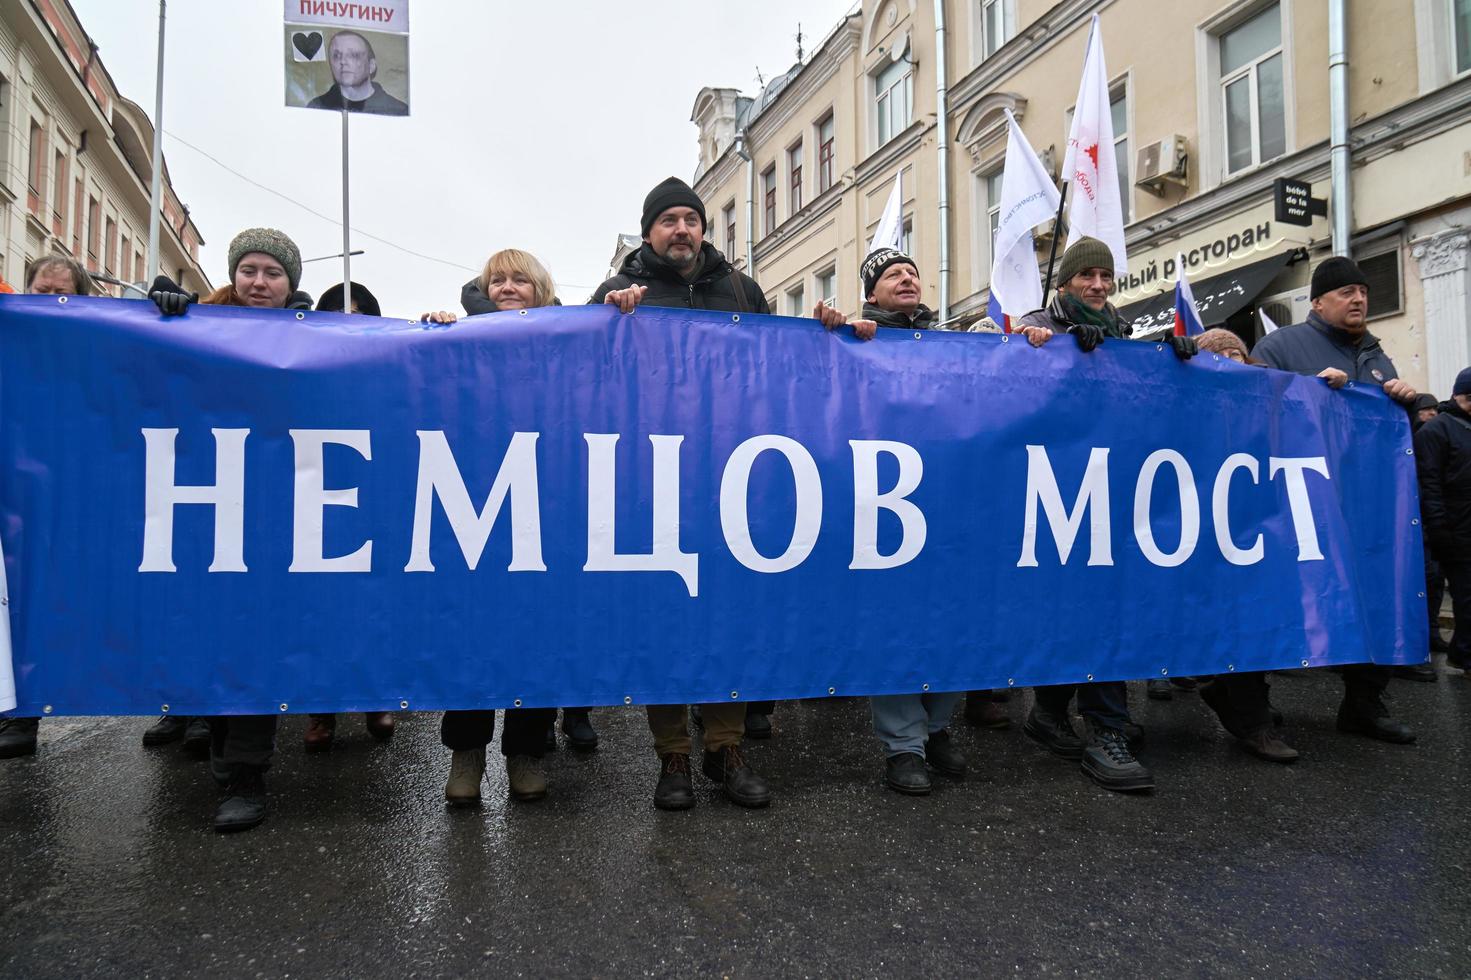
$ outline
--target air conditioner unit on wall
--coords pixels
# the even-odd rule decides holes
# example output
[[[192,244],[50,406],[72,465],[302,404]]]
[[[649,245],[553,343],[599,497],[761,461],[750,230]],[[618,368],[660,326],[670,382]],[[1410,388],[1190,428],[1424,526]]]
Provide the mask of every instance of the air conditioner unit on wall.
[[[1290,291],[1260,298],[1256,304],[1257,308],[1265,312],[1268,317],[1280,327],[1303,322],[1312,308],[1309,296],[1310,286],[1304,285]],[[1258,320],[1258,331],[1262,328]]]
[[[1179,135],[1171,135],[1159,141],[1142,146],[1138,150],[1135,170],[1136,176],[1135,185],[1157,195],[1163,195],[1166,184],[1173,184],[1182,188],[1186,187],[1188,182],[1188,155],[1186,139]]]

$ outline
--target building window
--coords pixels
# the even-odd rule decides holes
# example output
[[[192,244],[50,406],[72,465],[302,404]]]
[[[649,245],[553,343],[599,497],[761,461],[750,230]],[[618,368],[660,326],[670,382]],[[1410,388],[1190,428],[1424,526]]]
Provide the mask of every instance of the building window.
[[[787,314],[794,317],[802,317],[808,315],[805,302],[805,290],[803,284],[800,283],[787,292]]]
[[[913,219],[910,217],[903,220],[901,236],[901,251],[906,255],[914,257],[913,246],[912,232],[913,226]]]
[[[816,275],[817,295],[820,301],[829,307],[836,308],[837,304],[837,280],[835,267],[830,267]]]
[[[87,210],[88,232],[87,265],[89,272],[99,272],[99,258],[101,247],[101,240],[102,226],[100,211],[100,202],[94,197],[89,196]]]
[[[1121,203],[1122,220],[1126,224],[1132,220],[1132,184],[1130,180],[1131,164],[1129,149],[1130,144],[1128,126],[1127,89],[1121,88],[1111,93],[1110,98],[1111,119],[1114,138],[1117,177],[1119,182],[1119,199]]]
[[[119,249],[119,255],[121,264],[118,273],[118,278],[127,281],[131,281],[130,269],[131,253],[131,241],[128,235],[124,234],[121,238]]]
[[[108,217],[106,221],[106,248],[104,270],[109,275],[116,275],[117,242],[117,226],[114,218]]]
[[[1371,319],[1401,313],[1403,309],[1400,268],[1400,250],[1396,247],[1389,250],[1367,256],[1360,256],[1356,260],[1367,281],[1368,293],[1368,304],[1367,317]]]
[[[67,227],[66,215],[68,182],[68,159],[65,150],[58,149],[54,156],[52,202],[52,230],[57,239],[64,241]]]
[[[1286,151],[1286,109],[1280,9],[1274,4],[1219,37],[1219,52],[1226,149],[1226,173],[1234,174],[1283,155]]]
[[[734,201],[723,207],[722,216],[726,258],[731,259],[735,255],[737,230],[736,225],[736,209]]]
[[[74,257],[79,261],[83,258],[82,247],[85,213],[83,209],[84,201],[84,178],[80,172],[75,181],[75,189],[73,203],[73,228],[72,251]]]
[[[874,80],[877,115],[877,130],[878,144],[882,145],[909,126],[912,112],[912,79],[911,64],[907,61],[890,62],[876,75]]]
[[[769,235],[776,229],[776,174],[774,163],[762,173],[762,185],[764,208],[764,234]]]
[[[802,209],[803,203],[802,195],[803,145],[799,142],[787,150],[789,178],[789,213],[794,214]]]
[[[820,121],[817,128],[817,136],[819,147],[818,174],[818,193],[822,193],[832,186],[834,178],[834,117],[830,111],[827,116]]]
[[[1471,71],[1471,0],[1450,0],[1455,59],[1454,64],[1455,74],[1460,75]]]
[[[139,251],[135,251],[134,256],[134,264],[133,281],[144,282],[146,275],[146,268],[143,254]]]
[[[1003,45],[1012,38],[1015,32],[1015,0],[978,0],[979,4],[981,39],[981,59],[990,58]]]
[[[43,169],[45,157],[45,132],[43,126],[33,118],[30,122],[29,140],[28,188],[27,203],[29,212],[38,218],[42,216],[42,201]]]

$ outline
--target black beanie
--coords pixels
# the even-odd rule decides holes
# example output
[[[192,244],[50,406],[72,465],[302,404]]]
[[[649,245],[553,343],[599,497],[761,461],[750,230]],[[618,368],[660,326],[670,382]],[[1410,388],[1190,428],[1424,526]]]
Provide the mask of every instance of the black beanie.
[[[890,266],[901,263],[911,265],[918,275],[917,265],[913,259],[901,251],[890,248],[880,248],[869,255],[864,261],[860,269],[863,286],[863,294],[865,299],[872,295],[876,282]]]
[[[1333,256],[1323,261],[1314,269],[1311,280],[1310,299],[1314,300],[1326,293],[1350,285],[1362,285],[1368,288],[1367,279],[1358,265],[1351,259],[1341,256]]]
[[[1454,383],[1453,388],[1452,395],[1471,395],[1471,368],[1467,368],[1459,372]]]
[[[646,238],[653,224],[664,211],[674,207],[689,207],[699,214],[703,228],[707,223],[706,215],[703,203],[690,186],[678,178],[671,176],[658,185],[646,196],[643,208],[641,227],[642,236]]]

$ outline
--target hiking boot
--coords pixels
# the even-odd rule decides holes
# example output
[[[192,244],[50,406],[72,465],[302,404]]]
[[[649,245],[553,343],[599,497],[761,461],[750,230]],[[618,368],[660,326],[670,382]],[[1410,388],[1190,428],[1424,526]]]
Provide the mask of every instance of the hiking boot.
[[[1337,727],[1340,732],[1363,735],[1392,744],[1410,744],[1416,741],[1416,735],[1409,727],[1390,718],[1388,708],[1376,697],[1372,703],[1353,705],[1346,700],[1340,706],[1337,717]]]
[[[965,703],[964,716],[966,723],[974,727],[999,730],[1010,727],[1011,720],[1003,703],[994,699],[990,692],[968,692]]]
[[[654,804],[658,809],[674,811],[687,810],[695,805],[688,755],[683,753],[672,753],[660,757],[661,766],[660,773],[654,796]]]
[[[1168,682],[1176,689],[1183,692],[1195,692],[1201,684],[1197,678],[1188,676],[1171,677]]]
[[[1152,773],[1136,760],[1122,731],[1104,728],[1091,732],[1082,760],[1082,770],[1101,786],[1112,791],[1127,792],[1152,790],[1155,784]]]
[[[1300,753],[1289,745],[1271,729],[1264,729],[1244,737],[1240,737],[1239,742],[1247,751],[1265,760],[1278,763],[1291,763],[1299,758]]]
[[[1034,704],[1024,723],[1024,732],[1060,758],[1076,761],[1082,758],[1084,751],[1084,741],[1076,735],[1069,718],[1057,718]]]
[[[771,800],[771,791],[767,782],[748,766],[739,747],[732,745],[715,751],[704,750],[701,770],[710,779],[721,784],[727,797],[733,802],[745,807],[757,808],[767,806]]]
[[[887,757],[886,763],[885,782],[888,787],[902,794],[909,795],[928,795],[931,790],[931,782],[926,766],[926,759],[913,751]]]
[[[506,758],[509,794],[513,799],[525,802],[539,800],[547,796],[548,786],[541,759],[527,755],[514,755]]]
[[[335,733],[335,714],[311,714],[304,738],[304,747],[306,752],[311,753],[325,752],[331,749]]]
[[[266,803],[263,770],[254,766],[238,766],[226,790],[227,798],[219,805],[214,818],[214,828],[220,832],[233,832],[251,829],[263,822],[266,816]]]
[[[585,711],[568,711],[564,709],[562,715],[561,729],[569,744],[573,749],[584,752],[594,751],[598,748],[599,736],[591,724],[589,713]]]
[[[381,742],[390,739],[395,732],[396,722],[394,714],[390,712],[366,712],[364,716],[365,725],[370,735],[376,740]]]
[[[39,718],[0,717],[0,758],[12,758],[35,754],[39,724]]]
[[[955,747],[947,730],[942,729],[930,735],[925,745],[924,760],[929,767],[944,775],[961,779],[966,773],[966,761],[964,755]]]
[[[759,740],[769,739],[772,735],[773,727],[769,715],[757,712],[748,712],[745,717],[744,725],[746,737]]]
[[[1432,683],[1437,682],[1438,674],[1429,662],[1416,664],[1395,665],[1392,669],[1395,678],[1421,682]]]
[[[202,759],[206,758],[211,751],[212,739],[210,727],[207,719],[203,717],[189,718],[180,746],[181,751],[195,758]]]
[[[1160,678],[1148,679],[1146,685],[1147,697],[1152,700],[1165,701],[1173,700],[1173,688],[1168,680]]]
[[[455,806],[471,806],[479,804],[481,800],[481,785],[484,775],[486,763],[486,752],[484,748],[464,750],[456,750],[452,752],[451,769],[445,789],[445,798],[448,803]]]
[[[171,743],[182,739],[190,721],[189,717],[181,716],[164,715],[144,731],[142,738],[142,744],[146,747],[152,747]]]

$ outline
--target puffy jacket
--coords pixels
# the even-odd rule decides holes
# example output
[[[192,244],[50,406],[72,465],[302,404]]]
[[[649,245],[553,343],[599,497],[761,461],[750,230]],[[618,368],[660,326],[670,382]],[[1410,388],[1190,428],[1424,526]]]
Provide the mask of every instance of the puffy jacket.
[[[1055,333],[1068,333],[1076,325],[1061,299],[1063,294],[1059,292],[1045,309],[1037,310],[1022,316],[1018,322],[1018,326],[1039,326],[1049,328]],[[1118,339],[1130,337],[1130,327],[1119,320],[1117,309],[1111,304],[1105,304],[1104,309],[1114,326],[1105,330],[1106,337]]]
[[[1453,400],[1439,405],[1440,414],[1423,424],[1414,436],[1417,472],[1419,477],[1421,512],[1426,538],[1438,560],[1456,562],[1471,561],[1471,419]]]
[[[862,308],[862,318],[873,321],[880,326],[920,330],[931,329],[936,321],[936,313],[921,304],[912,316],[899,311],[887,311],[871,303],[865,302]]]
[[[1251,357],[1273,368],[1313,377],[1328,368],[1343,370],[1351,380],[1379,384],[1398,377],[1393,363],[1372,334],[1366,333],[1356,343],[1344,332],[1329,325],[1315,313],[1310,313],[1304,323],[1284,327],[1269,334],[1257,342],[1251,353]]]
[[[590,299],[590,303],[602,303],[609,292],[635,285],[645,286],[648,290],[640,305],[675,307],[731,312],[766,313],[770,310],[761,287],[751,278],[737,271],[713,245],[704,242],[701,249],[701,269],[693,280],[686,280],[673,266],[657,255],[647,243],[626,257],[619,274],[601,284]]]

